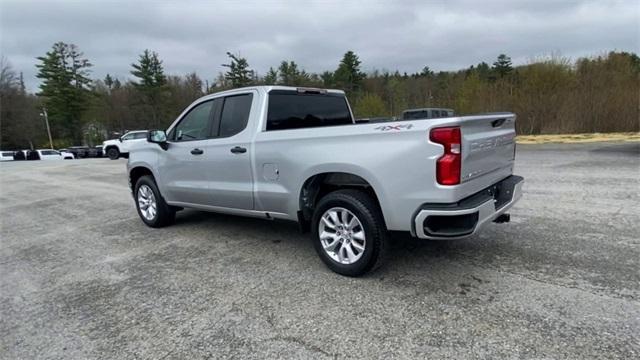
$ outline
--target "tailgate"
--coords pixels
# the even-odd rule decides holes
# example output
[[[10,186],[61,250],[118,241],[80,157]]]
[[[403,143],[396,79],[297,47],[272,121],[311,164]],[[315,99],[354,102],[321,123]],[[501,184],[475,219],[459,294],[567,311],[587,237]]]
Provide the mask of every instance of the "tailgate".
[[[515,115],[511,113],[504,114],[463,117],[461,125],[462,137],[462,156],[461,183],[492,173],[503,168],[513,166],[515,154]]]

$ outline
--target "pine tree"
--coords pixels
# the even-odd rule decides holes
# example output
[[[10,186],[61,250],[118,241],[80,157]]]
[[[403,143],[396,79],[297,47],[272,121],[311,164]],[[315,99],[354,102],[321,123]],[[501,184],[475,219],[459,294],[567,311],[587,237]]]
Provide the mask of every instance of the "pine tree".
[[[279,67],[279,72],[280,84],[288,86],[294,85],[294,80],[298,72],[296,63],[292,61],[288,62],[286,61],[282,61]]]
[[[512,65],[511,58],[504,54],[500,54],[497,59],[497,61],[493,63],[493,69],[501,78],[509,74],[513,69]]]
[[[484,62],[479,63],[476,68],[476,72],[478,73],[480,79],[484,81],[490,79],[491,75],[491,69],[487,63],[483,61]]]
[[[70,67],[73,85],[78,89],[82,89],[89,86],[91,82],[89,78],[89,72],[88,68],[92,66],[88,59],[83,58],[83,53],[80,52],[76,45],[70,43],[68,52],[70,61]]]
[[[322,79],[323,86],[329,88],[329,87],[333,87],[335,85],[334,72],[328,71],[324,71],[320,76],[321,81]]]
[[[424,66],[420,73],[419,72],[419,77],[431,77],[435,74],[434,73],[428,66]]]
[[[264,84],[267,85],[274,85],[277,83],[279,74],[277,70],[270,66],[269,70],[263,79]]]
[[[83,112],[88,104],[89,96],[89,86],[92,81],[88,78],[89,69],[92,65],[83,55],[75,45],[59,42],[54,44],[51,51],[47,52],[45,56],[36,58],[42,63],[35,65],[39,70],[37,75],[42,81],[38,95],[44,98],[44,104],[48,112],[53,134],[57,137],[67,137],[77,144],[82,142],[82,130],[81,117]]]
[[[157,52],[152,52],[147,49],[140,55],[138,63],[131,64],[134,69],[130,73],[140,80],[133,82],[134,86],[144,92],[154,91],[166,84],[166,77],[163,69],[162,62],[159,58]]]
[[[138,63],[132,63],[133,70],[130,72],[139,80],[132,83],[142,96],[142,104],[148,109],[150,117],[147,121],[147,125],[154,127],[163,126],[162,110],[163,100],[167,82],[162,63],[157,53],[148,50],[144,50],[143,54],[140,55]]]
[[[114,82],[113,78],[109,75],[111,74],[107,74],[105,77],[104,82],[108,89],[110,90],[113,88]]]
[[[282,61],[279,70],[280,84],[288,86],[297,86],[304,85],[309,82],[311,77],[306,71],[298,69],[298,65],[293,61]]]
[[[227,55],[231,60],[229,64],[223,64],[221,65],[230,69],[224,74],[225,80],[230,83],[233,88],[242,87],[246,86],[251,84],[254,76],[253,70],[249,69],[249,65],[246,59],[234,54],[227,52]]]
[[[356,54],[352,51],[349,51],[344,54],[343,58],[340,63],[338,68],[335,72],[334,76],[334,80],[338,86],[342,88],[349,93],[352,93],[360,89],[362,82],[366,76],[360,69],[361,62]]]

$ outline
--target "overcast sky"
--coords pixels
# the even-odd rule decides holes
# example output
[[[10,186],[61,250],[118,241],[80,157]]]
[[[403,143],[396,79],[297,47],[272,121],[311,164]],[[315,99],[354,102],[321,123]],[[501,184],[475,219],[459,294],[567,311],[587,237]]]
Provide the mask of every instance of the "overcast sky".
[[[247,57],[252,68],[263,74],[284,59],[296,61],[305,70],[312,72],[335,69],[342,55],[349,49],[360,55],[364,70],[383,69],[416,72],[426,65],[435,70],[456,70],[483,61],[490,63],[501,53],[509,55],[517,65],[553,53],[572,58],[601,54],[611,50],[640,52],[640,6],[638,1],[519,1],[513,0],[388,2],[384,1],[178,1],[44,1],[38,2],[0,0],[1,52],[18,72],[23,70],[28,89],[35,91],[39,83],[35,75],[36,57],[44,54],[56,40],[77,44],[93,64],[92,76],[99,79],[109,72],[122,79],[129,78],[130,65],[146,47],[159,53],[168,74],[184,74],[195,70],[204,79],[213,79],[223,68],[219,65],[226,62],[226,50]]]

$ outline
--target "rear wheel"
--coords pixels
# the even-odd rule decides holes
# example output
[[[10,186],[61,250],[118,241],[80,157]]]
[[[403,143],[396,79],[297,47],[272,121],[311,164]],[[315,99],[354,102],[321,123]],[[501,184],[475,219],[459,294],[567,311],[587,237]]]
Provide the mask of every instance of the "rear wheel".
[[[115,160],[119,158],[120,154],[119,150],[117,148],[113,147],[107,150],[107,154],[108,156],[111,160]]]
[[[158,189],[153,177],[147,175],[139,178],[135,187],[135,193],[136,207],[141,220],[147,225],[154,228],[166,226],[172,223],[175,218],[175,210],[165,202]]]
[[[314,246],[318,254],[325,264],[333,271],[346,276],[359,276],[378,267],[383,261],[386,250],[386,229],[382,215],[378,205],[370,196],[363,192],[355,190],[338,190],[327,195],[320,200],[315,210],[312,223],[314,238]]]

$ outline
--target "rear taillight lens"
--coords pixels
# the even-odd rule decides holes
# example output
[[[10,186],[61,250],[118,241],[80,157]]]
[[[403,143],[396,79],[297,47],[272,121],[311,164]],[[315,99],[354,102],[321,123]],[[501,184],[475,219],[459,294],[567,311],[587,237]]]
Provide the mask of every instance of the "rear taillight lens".
[[[444,147],[444,155],[438,159],[436,165],[436,178],[438,183],[442,185],[455,185],[460,183],[461,165],[461,132],[459,127],[444,127],[440,128],[435,128],[430,131],[430,140],[435,143],[440,144]]]

